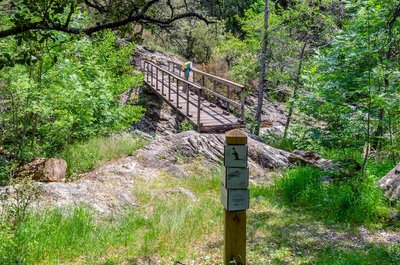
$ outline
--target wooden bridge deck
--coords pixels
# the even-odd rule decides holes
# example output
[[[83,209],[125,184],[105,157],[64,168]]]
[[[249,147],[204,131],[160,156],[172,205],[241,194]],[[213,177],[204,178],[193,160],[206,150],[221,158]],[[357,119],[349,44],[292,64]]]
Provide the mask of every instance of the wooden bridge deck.
[[[210,102],[205,99],[204,94],[207,89],[196,83],[188,81],[177,75],[150,62],[144,62],[144,78],[145,82],[154,92],[174,109],[178,111],[182,115],[187,118],[190,122],[196,126],[199,132],[219,132],[229,130],[235,128],[244,127],[244,123],[242,119],[234,116],[233,114],[229,112],[229,108],[224,110],[219,106]],[[233,100],[230,104],[234,104]]]

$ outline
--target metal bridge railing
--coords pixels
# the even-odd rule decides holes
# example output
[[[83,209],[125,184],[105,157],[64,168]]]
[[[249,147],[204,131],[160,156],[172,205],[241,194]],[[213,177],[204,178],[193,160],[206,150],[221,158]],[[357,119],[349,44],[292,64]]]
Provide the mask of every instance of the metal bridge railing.
[[[155,87],[157,91],[161,92],[162,96],[169,96],[167,97],[169,104],[181,110],[180,98],[186,98],[186,117],[190,118],[194,116],[190,113],[190,104],[195,104],[197,108],[197,125],[198,127],[202,126],[201,121],[201,99],[203,95],[203,87],[202,87],[184,79],[177,75],[176,75],[149,61],[144,61],[143,66],[145,77],[146,82],[153,87]],[[190,102],[190,94],[193,90],[197,96],[197,102]],[[174,100],[171,96],[171,92],[176,92],[175,106],[173,103]],[[186,88],[185,94],[179,90],[179,85],[183,85],[181,86]],[[176,90],[172,88],[172,85],[176,85]],[[161,88],[158,86],[161,81]]]
[[[211,74],[195,69],[191,69],[192,74],[189,78],[189,80],[196,84],[200,84],[204,90],[203,95],[205,98],[206,96],[211,97],[212,101],[216,104],[217,98],[226,103],[227,111],[232,107],[237,110],[240,114],[242,124],[245,120],[245,90],[243,85],[233,82]],[[168,70],[180,76],[185,74],[181,69],[182,65],[178,63],[172,61],[168,61]],[[221,93],[217,88],[218,86],[221,88],[226,87],[226,96]],[[239,95],[239,101],[232,98],[235,92]]]

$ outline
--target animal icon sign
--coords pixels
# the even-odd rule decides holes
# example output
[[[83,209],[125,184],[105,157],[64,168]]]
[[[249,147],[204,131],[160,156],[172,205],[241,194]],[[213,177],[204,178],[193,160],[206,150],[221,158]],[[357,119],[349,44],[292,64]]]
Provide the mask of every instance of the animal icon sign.
[[[247,167],[247,145],[226,145],[225,148],[225,166],[228,167],[243,168]]]

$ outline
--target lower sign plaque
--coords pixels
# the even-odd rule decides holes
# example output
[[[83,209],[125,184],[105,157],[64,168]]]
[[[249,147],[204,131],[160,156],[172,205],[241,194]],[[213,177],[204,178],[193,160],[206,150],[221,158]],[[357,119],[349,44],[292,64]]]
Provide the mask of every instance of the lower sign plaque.
[[[234,211],[245,210],[249,208],[249,191],[248,189],[238,190],[230,190],[226,189],[222,184],[221,186],[221,201],[227,211]]]
[[[249,184],[249,169],[247,168],[233,168],[227,167],[225,172],[225,176],[223,179],[223,185],[228,189],[247,189]]]

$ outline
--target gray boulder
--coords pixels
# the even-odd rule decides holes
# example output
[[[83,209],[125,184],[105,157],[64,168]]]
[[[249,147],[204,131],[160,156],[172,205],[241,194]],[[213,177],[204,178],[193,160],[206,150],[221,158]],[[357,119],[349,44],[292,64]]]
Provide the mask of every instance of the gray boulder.
[[[379,187],[383,189],[385,193],[385,196],[391,201],[396,201],[400,196],[400,162],[399,164],[380,180],[378,182]]]

